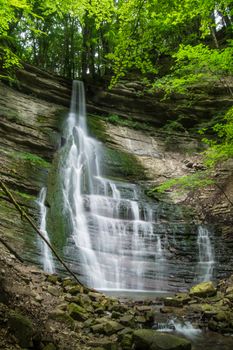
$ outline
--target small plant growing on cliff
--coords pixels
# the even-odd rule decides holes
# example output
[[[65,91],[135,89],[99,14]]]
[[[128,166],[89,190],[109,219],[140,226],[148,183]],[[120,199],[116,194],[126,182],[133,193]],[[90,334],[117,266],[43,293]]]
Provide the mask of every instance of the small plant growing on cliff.
[[[109,122],[115,125],[125,126],[131,128],[139,130],[149,130],[151,129],[149,125],[148,124],[135,121],[130,118],[123,118],[115,114],[111,114],[113,115],[109,115],[107,119],[108,121]]]

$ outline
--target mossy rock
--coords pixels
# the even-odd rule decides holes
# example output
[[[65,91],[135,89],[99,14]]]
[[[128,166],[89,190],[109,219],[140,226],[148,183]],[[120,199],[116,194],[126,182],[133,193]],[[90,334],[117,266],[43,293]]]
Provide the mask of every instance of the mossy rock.
[[[129,334],[124,334],[121,341],[121,348],[124,350],[131,350],[132,348],[133,342],[133,338],[132,334],[128,333]]]
[[[78,321],[83,321],[87,320],[88,316],[86,310],[84,308],[79,305],[72,303],[70,305],[69,303],[67,310],[68,308],[68,313],[71,318]]]
[[[91,327],[91,329],[93,332],[94,333],[98,333],[102,334],[111,335],[116,333],[124,328],[124,326],[117,322],[113,320],[108,319],[103,317],[103,318],[98,319],[96,320],[96,324]]]
[[[191,297],[193,296],[202,297],[204,298],[216,295],[217,291],[212,282],[208,281],[210,282],[203,282],[194,286],[191,288],[189,293]]]
[[[147,329],[141,329],[137,330],[133,333],[134,347],[135,350],[146,350],[144,349],[151,350],[191,350],[191,345],[190,341],[186,340],[186,339],[169,334],[160,332],[157,332],[153,330]]]
[[[72,295],[76,295],[83,292],[83,287],[80,285],[76,285],[74,286],[69,289],[69,293]]]
[[[74,326],[74,322],[73,318],[70,317],[67,313],[62,310],[58,309],[59,310],[54,310],[54,311],[50,313],[49,317],[54,320],[59,322],[67,324],[72,327]]]
[[[9,312],[8,325],[12,332],[15,336],[17,339],[20,346],[24,348],[32,347],[33,346],[33,342],[32,341],[35,334],[35,330],[32,323],[30,319],[25,316],[14,311]]]
[[[106,338],[104,339],[96,339],[94,343],[93,341],[90,345],[91,345],[91,349],[100,350],[117,350],[119,349],[118,344],[114,343],[113,342],[111,339],[106,339]]]
[[[164,298],[164,305],[167,306],[177,307],[181,307],[189,302],[191,299],[189,295],[185,293],[180,293],[172,297],[168,297]]]
[[[47,276],[47,281],[53,284],[57,284],[60,280],[59,276],[57,275],[51,275]]]
[[[50,343],[44,347],[43,350],[57,350],[56,346],[52,343]]]

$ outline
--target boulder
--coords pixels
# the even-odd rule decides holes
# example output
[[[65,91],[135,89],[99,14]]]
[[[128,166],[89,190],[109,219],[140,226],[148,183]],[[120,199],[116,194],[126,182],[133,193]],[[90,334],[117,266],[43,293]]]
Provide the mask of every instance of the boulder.
[[[189,302],[191,299],[189,295],[185,293],[179,293],[172,297],[168,297],[164,298],[164,305],[167,306],[177,307],[181,307]]]
[[[43,350],[57,350],[56,346],[52,343],[50,343],[44,347]]]
[[[216,295],[217,291],[212,282],[203,282],[201,283],[196,285],[191,288],[189,294],[191,296],[195,296],[203,298]]]
[[[189,350],[191,349],[191,345],[190,341],[180,337],[166,333],[158,332],[154,330],[146,329],[141,329],[137,330],[133,333],[134,345],[135,350]]]
[[[105,339],[96,339],[95,342],[92,342],[88,345],[90,345],[91,349],[100,350],[118,350],[118,344],[117,346],[116,341],[112,341],[112,339],[107,339],[103,338]]]
[[[47,277],[47,281],[53,284],[57,284],[60,280],[60,279],[58,275],[52,274],[53,275],[48,275]]]
[[[64,311],[59,309],[55,309],[49,314],[49,318],[58,322],[65,323],[72,327],[74,326],[74,319],[70,316]]]
[[[82,307],[76,304],[72,303],[70,305],[69,303],[67,310],[68,308],[68,313],[71,318],[77,321],[83,321],[87,320],[88,316],[86,310]]]
[[[91,326],[91,330],[95,333],[99,333],[109,335],[114,334],[123,329],[124,327],[124,326],[117,322],[113,320],[108,319],[103,317],[104,318],[97,319],[95,325]]]
[[[125,333],[122,337],[121,342],[121,348],[124,350],[130,350],[132,349],[133,339],[132,334],[128,333],[126,335]]]
[[[76,286],[72,286],[69,290],[69,293],[72,295],[76,295],[82,292],[83,291],[83,287],[79,285],[74,285]]]
[[[30,319],[29,319],[25,316],[13,311],[9,312],[8,325],[12,332],[15,336],[17,339],[20,346],[24,348],[32,347],[33,345],[32,341],[34,334],[35,336],[35,331],[32,323]]]
[[[56,297],[60,295],[61,293],[61,292],[57,287],[49,285],[47,291],[48,289],[48,292],[52,295]]]

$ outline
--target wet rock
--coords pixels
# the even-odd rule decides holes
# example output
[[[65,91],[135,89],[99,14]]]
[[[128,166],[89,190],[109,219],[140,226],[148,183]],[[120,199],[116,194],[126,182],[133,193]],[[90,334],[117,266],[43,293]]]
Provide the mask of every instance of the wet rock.
[[[86,310],[82,307],[76,304],[72,303],[68,305],[67,310],[68,308],[68,313],[71,318],[78,321],[83,321],[87,320],[88,316]]]
[[[31,321],[31,320],[24,316],[16,312],[12,311],[9,313],[8,324],[8,325],[12,332],[15,336],[17,339],[20,346],[25,348],[32,347],[33,343],[32,341],[35,334],[35,330]]]
[[[209,319],[214,316],[214,315],[218,313],[218,310],[215,305],[207,304],[201,304],[200,306],[199,304],[201,312],[203,313],[205,318]]]
[[[135,350],[187,350],[191,350],[191,343],[187,340],[186,339],[169,334],[165,333],[157,332],[153,330],[145,329],[139,329],[134,332],[133,335]]]
[[[189,302],[191,299],[189,295],[185,293],[180,293],[178,294],[177,294],[173,297],[167,297],[163,299],[164,305],[167,306],[177,307],[181,307]]]
[[[214,320],[210,320],[208,323],[208,327],[211,331],[212,330],[216,332],[225,333],[231,333],[232,331],[232,326],[227,322],[221,321],[223,322],[218,322]]]
[[[189,292],[190,296],[194,296],[206,298],[207,297],[216,295],[217,291],[212,282],[203,282],[199,284],[192,287]]]
[[[124,325],[129,327],[133,327],[135,323],[134,321],[139,322],[141,321],[137,321],[136,318],[135,320],[133,315],[125,315],[119,318],[119,322]]]

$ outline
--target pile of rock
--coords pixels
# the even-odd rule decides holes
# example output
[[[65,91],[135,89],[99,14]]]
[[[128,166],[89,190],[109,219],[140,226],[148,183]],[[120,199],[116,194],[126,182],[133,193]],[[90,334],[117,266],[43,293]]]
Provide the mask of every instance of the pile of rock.
[[[176,296],[163,298],[164,305],[161,309],[161,312],[168,314],[175,315],[178,317],[184,316],[188,317],[192,320],[197,320],[198,326],[201,327],[207,327],[211,330],[223,333],[233,333],[233,276],[227,280],[223,281],[215,288],[212,282],[204,282],[192,287],[188,293],[178,293],[174,295]]]

